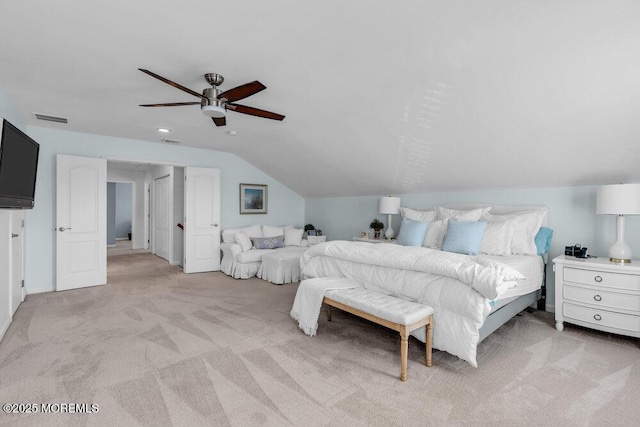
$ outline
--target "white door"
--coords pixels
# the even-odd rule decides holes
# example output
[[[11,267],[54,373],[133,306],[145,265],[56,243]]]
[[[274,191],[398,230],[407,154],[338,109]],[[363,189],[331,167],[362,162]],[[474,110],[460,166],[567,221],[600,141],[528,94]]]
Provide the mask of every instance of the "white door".
[[[170,228],[172,204],[170,179],[169,175],[164,177],[157,178],[154,183],[154,231],[155,253],[158,256],[170,261],[171,233],[171,226]]]
[[[23,265],[24,259],[23,255],[24,229],[24,212],[19,211],[17,212],[12,212],[11,225],[11,280],[11,287],[12,291],[11,298],[11,314],[14,315],[23,298],[23,292],[22,287],[24,270]]]
[[[220,170],[216,169],[189,167],[185,167],[185,188],[184,249],[185,253],[183,271],[189,273],[220,270]]]
[[[57,194],[56,239],[57,249],[56,291],[106,284],[106,177],[107,163],[105,159],[79,157],[75,156],[57,155],[57,179],[56,186]]]

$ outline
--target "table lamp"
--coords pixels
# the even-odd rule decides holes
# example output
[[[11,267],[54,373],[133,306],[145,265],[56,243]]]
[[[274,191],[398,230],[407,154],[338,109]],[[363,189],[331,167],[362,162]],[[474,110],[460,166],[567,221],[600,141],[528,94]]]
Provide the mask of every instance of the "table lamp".
[[[624,241],[625,215],[636,215],[640,214],[640,184],[620,184],[601,186],[597,190],[596,214],[602,214],[617,215],[617,220],[616,224],[617,228],[616,241],[609,249],[609,261],[619,263],[627,263],[631,262],[632,255],[630,246]]]
[[[380,198],[379,205],[379,213],[384,214],[388,214],[388,226],[385,232],[385,238],[389,240],[393,239],[395,233],[391,225],[391,215],[398,214],[400,206],[401,199],[399,197],[385,196]]]

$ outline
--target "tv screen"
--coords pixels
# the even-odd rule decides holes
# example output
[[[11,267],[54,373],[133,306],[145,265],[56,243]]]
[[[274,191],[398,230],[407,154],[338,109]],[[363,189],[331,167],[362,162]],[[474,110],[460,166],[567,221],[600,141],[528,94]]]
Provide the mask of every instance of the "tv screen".
[[[28,209],[33,208],[39,149],[39,144],[18,129],[5,119],[1,119],[0,160],[0,208],[17,208]]]

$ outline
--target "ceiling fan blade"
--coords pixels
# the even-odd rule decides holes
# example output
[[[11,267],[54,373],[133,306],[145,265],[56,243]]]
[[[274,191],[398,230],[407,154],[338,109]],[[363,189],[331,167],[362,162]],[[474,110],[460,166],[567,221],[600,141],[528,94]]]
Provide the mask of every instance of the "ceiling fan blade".
[[[219,99],[225,98],[228,102],[232,102],[243,99],[259,92],[267,88],[263,84],[258,81],[254,81],[231,89],[230,89],[221,93],[216,97]]]
[[[226,118],[224,117],[218,118],[212,117],[213,122],[217,125],[215,126],[225,126],[226,124]]]
[[[252,107],[236,104],[226,103],[226,109],[241,113],[269,119],[277,120],[282,121],[285,117],[285,116],[275,113],[259,109]]]
[[[197,97],[201,98],[206,99],[203,95],[165,78],[146,69],[138,68],[141,71],[163,82],[183,91]]]
[[[178,106],[195,105],[199,105],[202,103],[200,102],[178,102],[174,103],[169,103],[149,104],[141,104],[138,106],[145,107],[171,107]]]

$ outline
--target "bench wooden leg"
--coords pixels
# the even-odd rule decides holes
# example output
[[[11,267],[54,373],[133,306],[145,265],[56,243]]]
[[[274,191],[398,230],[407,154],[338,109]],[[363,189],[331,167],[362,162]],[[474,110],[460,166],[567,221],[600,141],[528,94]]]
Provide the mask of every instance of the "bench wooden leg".
[[[402,382],[406,381],[407,375],[408,346],[408,335],[406,327],[401,327],[400,336],[401,334],[401,373],[400,378]]]
[[[431,368],[432,364],[432,343],[433,327],[432,322],[433,324],[433,315],[429,315],[429,322],[426,326],[426,344],[425,342],[426,350],[426,366]]]
[[[326,305],[327,311],[327,320],[330,321],[332,320],[331,314],[332,306],[328,305]]]

